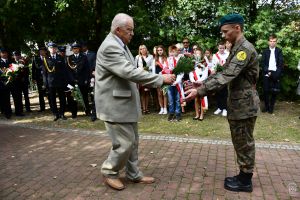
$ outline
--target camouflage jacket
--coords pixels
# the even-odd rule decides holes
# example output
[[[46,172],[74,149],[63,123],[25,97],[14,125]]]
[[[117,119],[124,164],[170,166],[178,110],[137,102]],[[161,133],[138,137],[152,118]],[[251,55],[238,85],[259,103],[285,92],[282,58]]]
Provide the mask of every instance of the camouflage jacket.
[[[224,66],[224,70],[220,72],[210,76],[198,89],[198,93],[200,96],[204,96],[208,93],[218,90],[224,87],[228,84],[229,91],[228,100],[228,109],[227,107],[228,115],[228,119],[235,120],[245,119],[259,115],[258,114],[260,109],[259,104],[259,97],[255,87],[259,76],[259,68],[258,55],[253,45],[243,37],[233,46],[229,56]]]

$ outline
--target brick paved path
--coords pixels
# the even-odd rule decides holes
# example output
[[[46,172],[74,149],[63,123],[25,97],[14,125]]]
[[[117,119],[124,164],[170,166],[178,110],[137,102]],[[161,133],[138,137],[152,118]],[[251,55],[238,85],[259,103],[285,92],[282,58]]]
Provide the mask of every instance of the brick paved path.
[[[140,167],[144,174],[153,176],[158,179],[155,184],[149,185],[134,184],[124,180],[127,188],[120,192],[112,190],[103,184],[103,179],[100,173],[100,165],[106,157],[110,147],[110,139],[102,134],[83,134],[79,132],[50,130],[45,130],[15,126],[0,123],[0,199],[106,199],[151,199],[155,200],[164,199],[252,199],[300,199],[300,152],[297,146],[289,149],[284,146],[279,146],[275,148],[257,148],[256,159],[256,166],[253,180],[254,188],[253,193],[240,193],[230,192],[223,189],[223,181],[225,176],[235,175],[238,171],[232,146],[215,142],[201,143],[171,139],[160,140],[145,136],[140,142]],[[94,167],[90,164],[98,164]]]

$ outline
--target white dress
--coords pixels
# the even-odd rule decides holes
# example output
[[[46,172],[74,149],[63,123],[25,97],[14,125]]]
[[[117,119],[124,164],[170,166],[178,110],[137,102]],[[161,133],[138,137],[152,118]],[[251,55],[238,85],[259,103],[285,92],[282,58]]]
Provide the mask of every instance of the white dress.
[[[208,77],[208,72],[209,68],[207,67],[201,67],[203,68],[196,67],[195,70],[189,73],[189,78],[192,83],[194,83],[200,81],[202,82],[203,81],[207,79]],[[208,109],[208,101],[207,96],[206,96],[202,98],[201,103],[203,109]]]

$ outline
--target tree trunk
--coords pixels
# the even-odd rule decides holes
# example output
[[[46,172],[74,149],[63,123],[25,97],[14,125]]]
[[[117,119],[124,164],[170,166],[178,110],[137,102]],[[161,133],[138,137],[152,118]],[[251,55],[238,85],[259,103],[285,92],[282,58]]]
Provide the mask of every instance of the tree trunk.
[[[255,21],[257,14],[257,0],[252,0],[250,4],[250,6],[249,19],[251,24]]]
[[[277,0],[272,0],[271,3],[271,9],[274,9],[275,7],[275,1]]]
[[[0,21],[0,47],[6,47],[5,40],[6,42],[5,36],[6,38],[5,31],[5,22],[4,21]]]
[[[103,33],[102,35],[103,30],[102,32],[103,27],[102,24],[103,24],[102,21],[102,14],[103,0],[95,0],[94,2],[95,6],[96,24],[95,31],[96,29],[95,34],[96,32],[95,41],[96,43],[100,44],[103,38],[102,37]]]

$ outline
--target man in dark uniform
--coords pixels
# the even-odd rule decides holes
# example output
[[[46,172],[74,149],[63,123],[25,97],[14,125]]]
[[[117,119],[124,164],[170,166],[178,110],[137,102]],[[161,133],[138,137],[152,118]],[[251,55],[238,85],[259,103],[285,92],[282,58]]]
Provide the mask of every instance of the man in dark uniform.
[[[58,54],[64,58],[65,60],[66,56],[66,47],[64,46],[59,46],[58,49]]]
[[[68,68],[67,58],[66,53],[66,47],[64,46],[59,46],[58,48],[59,52],[58,52],[64,59],[65,63],[67,67],[67,72],[68,72],[65,76],[67,80],[64,90],[67,102],[67,107],[66,105],[67,110],[71,112],[72,114],[72,119],[76,118],[77,116],[77,103],[72,95],[72,90],[68,84],[71,83],[72,83],[72,76],[70,71]]]
[[[253,135],[253,132],[257,116],[259,112],[259,98],[256,89],[256,85],[259,74],[259,65],[257,52],[251,43],[247,41],[243,34],[243,29],[244,21],[242,16],[238,14],[229,14],[220,19],[220,24],[222,35],[225,39],[233,44],[230,54],[224,66],[224,70],[213,75],[212,75],[199,86],[188,90],[186,100],[190,100],[198,96],[202,97],[214,91],[222,89],[227,83],[229,88],[228,109],[228,120],[230,127],[232,140],[237,156],[237,162],[241,171],[237,176],[225,178],[224,186],[226,190],[237,191],[252,192],[253,188],[252,183],[252,178],[255,159],[255,143]]]
[[[17,74],[9,84],[8,84],[10,88],[11,93],[13,98],[15,109],[15,115],[18,116],[24,116],[23,111],[22,91],[22,69],[19,69],[19,71]],[[11,63],[17,64],[17,65],[21,63],[17,63],[15,60]],[[21,65],[23,65],[22,63]]]
[[[46,47],[40,47],[39,50],[39,55],[35,56],[32,61],[32,79],[34,83],[36,83],[39,95],[39,100],[40,108],[39,112],[41,112],[45,111],[45,102],[44,98],[46,94],[46,85],[44,84],[43,77],[44,60],[44,56],[45,58],[47,54],[47,50]],[[50,99],[48,96],[49,103],[50,105]]]
[[[13,56],[14,60],[13,63],[22,65],[22,68],[20,69],[19,80],[18,79],[19,83],[21,92],[21,97],[23,93],[25,104],[25,108],[27,112],[32,112],[30,107],[29,92],[29,83],[30,85],[29,78],[29,73],[30,75],[28,64],[25,59],[21,57],[21,55],[20,51],[15,51],[13,52]]]
[[[83,42],[82,45],[82,50],[83,54],[87,56],[88,63],[90,71],[90,75],[91,79],[90,88],[91,106],[91,121],[95,121],[97,119],[96,115],[96,111],[94,97],[94,91],[95,79],[95,75],[96,57],[96,53],[94,52],[89,50],[88,45],[86,42]]]
[[[80,52],[80,44],[75,42],[76,43],[73,43],[71,47],[72,47],[73,55],[72,55],[67,58],[68,68],[71,74],[71,85],[75,86],[77,84],[79,88],[82,95],[85,106],[85,112],[88,117],[90,114],[90,108],[88,98],[89,87],[90,81],[90,71],[87,58],[85,55]],[[76,115],[73,117],[76,117],[77,113],[77,105],[76,107]]]
[[[66,101],[64,91],[65,86],[67,81],[66,77],[67,71],[64,59],[59,55],[57,53],[57,45],[51,41],[48,45],[48,49],[50,53],[50,55],[45,57],[44,59],[44,63],[43,74],[45,76],[44,80],[47,82],[44,84],[48,85],[51,105],[52,111],[54,115],[54,121],[57,121],[60,117],[64,120],[68,119],[64,116]],[[56,94],[58,94],[60,105],[60,107],[58,111],[56,100]]]
[[[8,119],[10,119],[12,114],[12,111],[10,101],[10,90],[8,85],[7,84],[8,79],[4,76],[2,76],[5,72],[9,66],[10,62],[8,59],[8,55],[6,50],[5,48],[1,48],[0,51],[0,92],[0,105],[1,111],[5,116]]]

